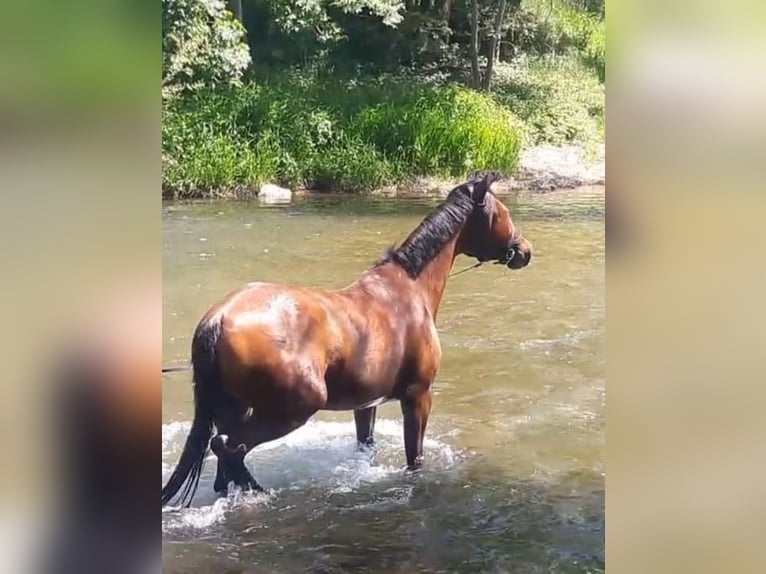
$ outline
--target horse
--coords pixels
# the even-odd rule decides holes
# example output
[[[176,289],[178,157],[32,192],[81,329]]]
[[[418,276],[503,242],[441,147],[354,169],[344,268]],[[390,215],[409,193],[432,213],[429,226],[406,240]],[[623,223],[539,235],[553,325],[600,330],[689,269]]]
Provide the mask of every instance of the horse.
[[[403,417],[406,469],[417,470],[423,463],[423,443],[432,403],[432,388],[442,355],[435,322],[448,276],[459,253],[483,262],[493,261],[515,271],[529,265],[533,247],[513,223],[508,209],[489,188],[503,176],[496,172],[474,172],[467,181],[453,188],[443,202],[423,220],[398,248],[390,248],[377,263],[348,286],[334,290],[317,290],[275,283],[257,282],[231,292],[206,312],[195,329],[192,344],[194,419],[178,464],[162,490],[163,507],[170,503],[182,488],[180,506],[189,506],[196,491],[209,447],[218,458],[214,489],[219,496],[226,496],[230,482],[245,490],[262,490],[244,463],[244,456],[259,444],[278,439],[301,427],[319,410],[353,411],[358,445],[373,446],[377,405],[398,399]]]

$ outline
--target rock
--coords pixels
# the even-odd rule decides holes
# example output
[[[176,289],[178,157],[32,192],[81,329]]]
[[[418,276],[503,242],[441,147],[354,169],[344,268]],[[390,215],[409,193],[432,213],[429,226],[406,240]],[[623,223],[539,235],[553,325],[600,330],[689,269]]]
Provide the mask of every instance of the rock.
[[[292,196],[292,190],[278,186],[274,184],[269,183],[261,186],[257,196],[260,201],[267,203],[290,203]]]

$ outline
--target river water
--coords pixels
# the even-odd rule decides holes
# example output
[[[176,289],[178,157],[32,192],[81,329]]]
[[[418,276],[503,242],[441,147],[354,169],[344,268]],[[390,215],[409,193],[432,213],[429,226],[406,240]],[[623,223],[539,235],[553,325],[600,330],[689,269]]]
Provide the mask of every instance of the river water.
[[[191,509],[163,511],[163,571],[168,572],[264,573],[301,572],[600,572],[604,570],[605,216],[603,188],[540,194],[523,192],[503,198],[518,226],[536,247],[531,266],[516,272],[488,265],[450,279],[437,321],[443,353],[425,445],[425,467],[417,476],[405,471],[400,409],[396,402],[379,407],[375,451],[356,450],[352,413],[321,413],[300,429],[278,441],[262,445],[249,454],[245,462],[268,492],[256,495],[236,493],[217,501],[211,488],[216,465],[211,454]],[[263,206],[256,203],[171,203],[163,205],[163,364],[181,364],[188,359],[191,334],[201,315],[227,292],[250,281],[263,280],[326,288],[346,286],[368,267],[392,244],[401,241],[439,201],[428,199],[376,199],[342,196],[299,198],[288,206]],[[167,375],[163,382],[162,481],[166,480],[178,459],[193,412],[189,372]],[[455,269],[472,264],[471,259],[459,257]]]

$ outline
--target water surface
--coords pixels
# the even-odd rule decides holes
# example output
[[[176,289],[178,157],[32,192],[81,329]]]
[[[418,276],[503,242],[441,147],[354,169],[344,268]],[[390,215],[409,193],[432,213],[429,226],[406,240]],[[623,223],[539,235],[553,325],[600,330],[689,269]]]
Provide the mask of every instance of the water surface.
[[[217,500],[211,491],[215,465],[209,459],[192,509],[163,511],[163,568],[165,572],[598,572],[604,569],[604,223],[603,188],[538,194],[521,193],[505,197],[515,222],[536,247],[532,264],[518,273],[488,265],[450,279],[437,321],[444,353],[425,445],[426,466],[417,477],[405,472],[400,409],[395,402],[379,407],[375,451],[356,450],[352,413],[321,413],[293,434],[255,449],[246,460],[255,477],[269,492]],[[401,241],[438,202],[430,199],[375,199],[340,196],[300,198],[287,206],[262,206],[255,203],[166,204],[163,209],[163,353],[166,366],[188,360],[191,334],[204,311],[229,291],[251,281],[264,280],[327,288],[346,286],[373,263],[389,245]],[[166,480],[178,458],[193,412],[189,373],[167,375],[163,387],[162,480]],[[456,269],[473,263],[460,257]]]

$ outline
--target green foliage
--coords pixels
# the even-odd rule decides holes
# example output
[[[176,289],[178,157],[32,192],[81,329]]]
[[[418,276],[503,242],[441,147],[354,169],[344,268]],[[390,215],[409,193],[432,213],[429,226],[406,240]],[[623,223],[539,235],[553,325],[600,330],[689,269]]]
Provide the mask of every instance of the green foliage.
[[[163,103],[162,143],[163,153],[163,190],[195,193],[199,195],[214,195],[217,191],[252,186],[275,177],[278,162],[269,136],[254,143],[236,122],[236,112],[242,102],[226,97],[237,93],[234,89],[222,94],[211,92],[201,92],[182,99],[165,99]]]
[[[370,14],[378,19],[386,26],[395,27],[402,20],[404,8],[403,0],[304,0],[297,2],[290,0],[258,0],[268,8],[272,16],[280,28],[286,32],[302,32],[306,30],[312,30],[320,42],[337,41],[343,37],[343,30],[337,19],[337,14]]]
[[[606,31],[605,23],[602,19],[591,30],[586,43],[584,51],[586,56],[586,59],[597,72],[600,80],[603,84],[605,80],[606,70]]]
[[[458,177],[473,169],[490,168],[513,172],[523,144],[603,141],[605,57],[604,0],[509,0],[490,97],[459,85],[470,83],[468,2],[452,2],[450,14],[443,13],[443,3],[394,0],[249,0],[243,3],[243,21],[248,31],[246,45],[242,25],[229,13],[223,0],[163,0],[163,190],[184,195],[207,195],[236,188],[252,188],[267,181],[316,189],[367,190],[419,176]],[[486,40],[492,32],[498,2],[480,2],[481,65],[485,65]]]
[[[605,104],[604,85],[575,58],[536,59],[527,63],[503,64],[497,68],[493,98],[513,111],[526,125],[526,141],[530,144],[546,143],[561,144],[572,142],[593,142],[603,140],[603,123]]]
[[[367,108],[358,115],[353,127],[363,139],[374,142],[377,148],[400,164],[410,166],[417,174],[441,173],[456,176],[471,170],[491,167],[510,172],[515,169],[520,146],[518,127],[511,114],[485,96],[461,87],[422,88],[405,102],[390,102]]]
[[[197,89],[201,87],[223,85],[239,81],[251,61],[243,27],[226,8],[225,0],[162,0],[162,88],[187,89]]]
[[[163,190],[183,196],[207,195],[218,190],[254,186],[269,180],[295,186],[360,192],[420,175],[463,175],[472,169],[493,168],[511,172],[516,168],[520,145],[519,128],[511,113],[483,95],[461,87],[438,87],[388,79],[383,90],[376,81],[349,83],[298,82],[284,80],[264,85],[235,86],[224,90],[207,90],[181,98],[167,99],[164,103],[163,134]]]
[[[530,15],[533,22],[537,22],[534,37],[536,44],[535,54],[540,55],[551,54],[560,56],[575,53],[597,72],[601,82],[605,81],[606,40],[604,15],[605,5],[604,0],[524,0],[522,5],[524,13]]]
[[[564,4],[558,8],[555,29],[560,35],[570,40],[574,46],[584,58],[586,62],[590,63],[598,73],[602,82],[605,77],[605,23],[603,18],[582,10]]]

